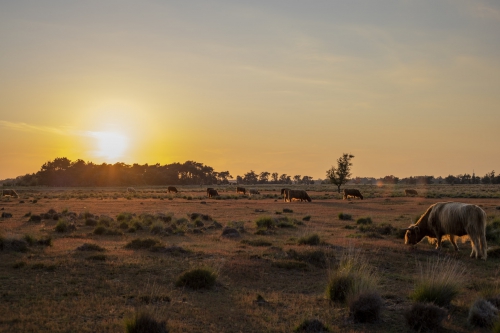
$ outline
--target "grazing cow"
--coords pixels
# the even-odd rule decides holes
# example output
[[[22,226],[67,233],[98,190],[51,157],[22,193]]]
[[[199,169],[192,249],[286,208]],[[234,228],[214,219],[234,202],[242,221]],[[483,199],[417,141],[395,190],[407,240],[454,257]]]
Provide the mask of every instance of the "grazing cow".
[[[286,188],[282,188],[281,191],[281,195],[283,196],[284,202],[287,202],[288,198],[288,191],[291,189]]]
[[[311,202],[312,201],[305,190],[289,190],[284,192],[287,194],[287,198],[290,202],[295,200],[306,201]]]
[[[236,191],[238,195],[239,194],[241,193],[245,195],[246,193],[246,189],[243,187],[237,187]]]
[[[212,190],[213,190],[215,189],[210,187],[206,189],[207,196],[209,196],[209,192]]]
[[[127,190],[127,192],[135,193],[136,192],[135,188],[131,187],[128,187]]]
[[[260,194],[260,192],[258,190],[254,189],[250,189],[249,191],[250,195],[256,194],[254,195]]]
[[[178,193],[178,191],[176,187],[170,186],[167,188],[167,192],[169,193],[173,192],[174,193]]]
[[[405,189],[405,196],[411,196],[416,195],[414,196],[418,195],[418,192],[416,190],[412,189]]]
[[[361,199],[362,201],[363,197],[358,189],[344,189],[343,192],[343,198],[344,200],[349,198],[352,197],[356,198],[357,197]]]
[[[2,191],[2,196],[11,196],[15,198],[18,198],[19,196],[15,190],[11,189],[5,189],[3,190]]]
[[[425,236],[436,239],[437,244],[436,249],[440,250],[441,246],[442,237],[448,235],[450,240],[457,252],[458,248],[456,242],[456,237],[469,236],[472,248],[471,257],[475,256],[476,260],[479,256],[486,261],[487,254],[486,231],[486,214],[483,209],[475,205],[455,202],[440,202],[430,206],[415,224],[410,225],[406,230],[405,239],[405,244],[414,245],[421,241]]]
[[[218,191],[212,188],[208,188],[207,190],[207,194],[209,198],[216,196],[219,196]]]

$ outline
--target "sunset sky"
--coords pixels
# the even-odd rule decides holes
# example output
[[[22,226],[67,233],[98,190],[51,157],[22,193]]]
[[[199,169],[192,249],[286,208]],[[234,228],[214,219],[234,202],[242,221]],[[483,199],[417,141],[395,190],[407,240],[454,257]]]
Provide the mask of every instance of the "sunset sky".
[[[500,2],[477,0],[405,0],[383,1],[368,0],[292,1],[130,1],[126,0],[50,1],[0,1],[0,129],[1,151],[0,179],[37,172],[42,164],[57,157],[112,164],[116,162],[162,164],[192,160],[211,166],[217,171],[229,170],[234,177],[252,170],[304,175],[321,178],[344,152],[354,154],[352,175],[379,177],[390,175],[401,177],[424,175],[444,176],[475,172],[479,177],[494,169],[500,173]]]

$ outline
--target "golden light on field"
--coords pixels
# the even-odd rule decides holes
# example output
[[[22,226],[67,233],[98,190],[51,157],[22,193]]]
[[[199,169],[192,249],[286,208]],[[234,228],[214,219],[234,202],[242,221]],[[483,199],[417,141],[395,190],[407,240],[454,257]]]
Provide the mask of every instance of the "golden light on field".
[[[89,132],[90,136],[96,138],[97,149],[98,150],[94,151],[95,156],[110,160],[122,157],[129,145],[129,141],[127,137],[117,132]]]

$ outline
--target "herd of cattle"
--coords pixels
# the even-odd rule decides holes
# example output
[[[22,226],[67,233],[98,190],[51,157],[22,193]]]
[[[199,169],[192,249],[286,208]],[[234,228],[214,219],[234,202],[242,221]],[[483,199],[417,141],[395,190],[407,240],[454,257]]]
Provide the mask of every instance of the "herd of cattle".
[[[459,251],[455,240],[462,237],[469,237],[472,249],[471,257],[486,259],[487,255],[486,230],[487,216],[483,209],[476,205],[453,202],[440,202],[430,206],[415,224],[410,225],[406,230],[405,237],[405,244],[410,245],[415,245],[420,242],[423,238],[427,237],[431,240],[436,242],[436,249],[440,249],[443,238],[449,239],[454,247],[455,251]],[[282,188],[281,193],[285,202],[300,201],[304,201],[311,202],[311,199],[305,190],[295,190],[287,188]],[[358,189],[343,189],[343,199],[358,198],[362,200],[364,198]],[[248,191],[249,195],[257,195],[261,193],[257,190],[253,189],[246,190],[244,187],[236,187],[236,193],[246,195]],[[16,191],[12,189],[5,189],[1,191],[2,196],[19,197]],[[211,198],[219,196],[218,191],[213,188],[206,188],[207,197]],[[404,195],[409,196],[418,195],[417,191],[412,189],[406,189]],[[168,193],[179,193],[176,187],[170,186],[167,189]],[[133,188],[129,187],[126,192],[134,193],[137,191]]]

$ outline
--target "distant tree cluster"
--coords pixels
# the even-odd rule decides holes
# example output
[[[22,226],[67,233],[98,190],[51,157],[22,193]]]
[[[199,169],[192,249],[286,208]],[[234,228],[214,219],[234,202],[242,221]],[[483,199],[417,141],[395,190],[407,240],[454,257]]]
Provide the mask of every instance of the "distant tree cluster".
[[[450,175],[445,178],[444,179],[446,183],[451,184],[500,184],[500,175],[496,176],[494,170],[481,177],[477,176],[473,173],[472,175],[466,173],[464,174],[460,174],[456,176]]]
[[[146,164],[142,165],[138,164],[129,165],[122,163],[108,164],[104,163],[99,165],[81,160],[72,161],[64,157],[55,159],[44,164],[38,172],[21,176],[10,182],[4,183],[4,186],[33,186],[37,185],[54,186],[118,186],[141,185],[193,185],[221,183],[228,183],[228,178],[233,178],[228,171],[216,172],[213,168],[191,160],[184,163],[175,163],[163,165],[158,164],[150,165]]]
[[[311,176],[307,176],[295,175],[292,181],[292,177],[286,174],[280,174],[276,172],[271,173],[266,171],[259,173],[251,170],[242,176],[239,175],[236,177],[237,183],[250,185],[255,184],[307,184],[315,184]]]

